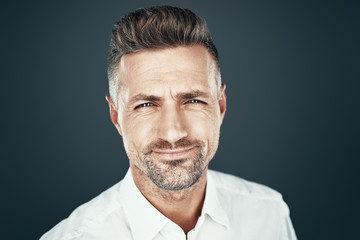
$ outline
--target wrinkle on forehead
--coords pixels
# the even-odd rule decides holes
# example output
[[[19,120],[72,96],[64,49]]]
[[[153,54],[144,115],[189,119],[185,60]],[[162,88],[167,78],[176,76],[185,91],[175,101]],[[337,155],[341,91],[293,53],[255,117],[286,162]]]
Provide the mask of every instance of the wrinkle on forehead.
[[[200,45],[193,45],[195,46],[190,46],[159,49],[151,49],[145,50],[138,52],[125,55],[122,57],[119,63],[119,69],[124,75],[129,76],[134,72],[136,72],[140,69],[141,72],[146,72],[158,69],[155,66],[162,68],[169,68],[173,70],[184,71],[190,70],[194,70],[192,71],[199,69],[194,67],[194,63],[198,66],[207,66],[207,68],[201,68],[209,71],[209,72],[216,68],[216,63],[212,56],[204,46]],[[152,60],[150,62],[138,61],[139,57],[141,59],[148,58]],[[192,58],[191,62],[188,61],[190,56]]]
[[[160,84],[162,86],[167,84],[174,88],[172,81],[184,80],[178,83],[184,85],[188,80],[191,87],[195,82],[204,87],[214,89],[213,93],[217,93],[217,69],[216,62],[206,48],[200,45],[194,46],[178,47],[173,48],[146,50],[140,52],[124,55],[121,59],[119,65],[119,70],[121,82],[119,92],[124,103],[128,101],[131,96],[138,93],[135,89],[150,90],[153,86]],[[150,59],[147,61],[142,61],[142,59]],[[128,90],[124,92],[125,88]]]

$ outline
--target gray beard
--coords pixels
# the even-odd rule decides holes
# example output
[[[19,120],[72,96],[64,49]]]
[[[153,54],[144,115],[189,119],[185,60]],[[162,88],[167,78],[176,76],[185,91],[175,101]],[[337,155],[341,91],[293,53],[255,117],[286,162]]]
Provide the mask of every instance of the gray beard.
[[[206,159],[204,159],[204,155],[200,146],[197,153],[189,159],[181,159],[158,163],[153,160],[150,155],[146,156],[142,160],[146,166],[146,173],[147,175],[155,185],[164,190],[173,191],[181,190],[189,188],[195,184],[198,180],[202,174],[206,166]],[[181,165],[185,161],[192,161],[193,164],[189,167]]]

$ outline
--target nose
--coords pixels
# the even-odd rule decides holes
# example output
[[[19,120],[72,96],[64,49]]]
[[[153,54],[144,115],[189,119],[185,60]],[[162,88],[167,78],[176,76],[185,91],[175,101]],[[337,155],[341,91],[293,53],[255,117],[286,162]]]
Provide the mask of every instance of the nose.
[[[172,105],[170,106],[163,106],[163,107],[160,114],[160,118],[158,124],[158,135],[157,137],[163,140],[165,140],[172,144],[174,144],[179,140],[188,136],[187,128],[186,119],[182,109],[181,108],[177,106]]]

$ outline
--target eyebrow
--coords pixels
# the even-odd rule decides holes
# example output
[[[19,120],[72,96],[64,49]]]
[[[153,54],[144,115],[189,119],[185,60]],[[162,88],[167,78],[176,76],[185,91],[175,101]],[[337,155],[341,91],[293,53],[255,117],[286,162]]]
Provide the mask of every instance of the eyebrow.
[[[208,98],[209,96],[210,95],[202,91],[196,90],[188,92],[181,92],[176,94],[174,98],[183,100],[196,98],[201,97]],[[133,97],[129,100],[129,105],[131,105],[137,102],[138,101],[150,101],[148,102],[156,101],[160,101],[162,98],[158,96],[152,95],[148,95],[140,93]]]
[[[161,99],[160,97],[153,95],[148,95],[140,93],[141,94],[139,94],[135,96],[130,99],[129,104],[130,105],[138,101],[160,101]]]
[[[202,97],[208,98],[209,96],[210,95],[206,93],[198,90],[194,90],[196,91],[186,92],[182,92],[175,95],[176,98],[179,99],[185,100],[187,99],[191,99],[195,98]]]

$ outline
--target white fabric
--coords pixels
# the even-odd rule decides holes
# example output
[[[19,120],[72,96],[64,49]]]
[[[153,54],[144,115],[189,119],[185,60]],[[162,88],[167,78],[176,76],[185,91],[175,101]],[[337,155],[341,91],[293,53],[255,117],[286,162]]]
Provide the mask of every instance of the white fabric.
[[[234,239],[245,240],[292,240],[296,239],[295,233],[290,220],[288,207],[279,193],[265,186],[247,181],[237,177],[215,171],[209,170],[207,176],[206,196],[201,215],[194,229],[187,234],[187,240],[216,240],[223,239],[230,240]],[[42,236],[40,240],[125,240],[129,239],[140,240],[185,240],[186,236],[180,227],[156,210],[146,199],[137,188],[129,170],[124,179],[94,199],[78,208],[66,219],[61,222],[48,232]]]

